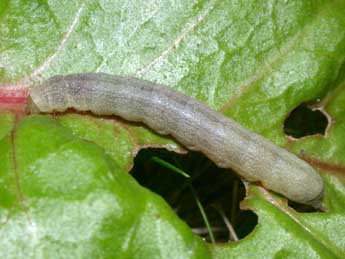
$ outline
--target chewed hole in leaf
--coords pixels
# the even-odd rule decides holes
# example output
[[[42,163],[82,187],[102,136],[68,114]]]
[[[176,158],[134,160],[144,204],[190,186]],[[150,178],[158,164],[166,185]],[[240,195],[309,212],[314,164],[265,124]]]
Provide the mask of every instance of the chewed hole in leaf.
[[[329,122],[327,117],[321,110],[315,109],[310,108],[310,106],[306,104],[302,104],[294,109],[290,114],[285,121],[284,126],[284,131],[286,135],[296,138],[300,138],[311,135],[319,134],[324,135],[327,128]]]
[[[232,171],[219,168],[212,162],[200,153],[195,152],[191,152],[186,155],[182,155],[167,151],[164,149],[144,149],[139,152],[135,159],[134,166],[131,173],[141,185],[162,196],[170,205],[180,218],[186,222],[194,232],[208,242],[222,243],[241,239],[248,235],[254,228],[257,223],[257,216],[252,211],[239,210],[239,204],[245,195],[245,189],[243,183]]]

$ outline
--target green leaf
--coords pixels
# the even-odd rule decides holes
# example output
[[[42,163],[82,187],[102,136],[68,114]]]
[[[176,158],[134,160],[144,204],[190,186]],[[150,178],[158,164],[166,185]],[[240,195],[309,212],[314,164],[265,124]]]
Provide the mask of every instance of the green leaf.
[[[143,147],[163,147],[180,152],[185,151],[170,138],[157,135],[142,125],[129,123],[118,118],[102,118],[89,115],[74,114],[30,117],[21,121],[12,114],[3,112],[0,117],[0,257],[91,257],[190,258],[209,257],[208,250],[217,258],[342,258],[345,253],[343,230],[345,226],[345,119],[345,64],[345,1],[227,1],[223,0],[199,1],[110,1],[90,0],[86,1],[6,0],[0,2],[0,82],[7,85],[26,86],[53,75],[79,72],[98,71],[122,75],[132,75],[164,84],[204,102],[247,127],[295,153],[313,165],[325,179],[325,212],[299,213],[289,207],[283,198],[254,185],[249,185],[247,198],[242,204],[243,208],[252,210],[259,216],[259,223],[253,232],[241,241],[221,246],[207,246],[186,227],[160,198],[139,186],[125,172],[131,168],[134,155]],[[328,113],[331,122],[325,136],[311,136],[296,140],[287,139],[283,131],[284,120],[292,110],[302,103],[318,99],[318,107]]]
[[[141,187],[127,174],[120,169],[98,146],[74,136],[72,132],[55,121],[43,116],[32,116],[21,121],[14,132],[0,141],[1,165],[1,200],[0,257],[5,258],[14,256],[18,258],[67,258],[174,258],[178,256],[189,258],[207,258],[208,252],[207,246],[180,220],[161,198]]]

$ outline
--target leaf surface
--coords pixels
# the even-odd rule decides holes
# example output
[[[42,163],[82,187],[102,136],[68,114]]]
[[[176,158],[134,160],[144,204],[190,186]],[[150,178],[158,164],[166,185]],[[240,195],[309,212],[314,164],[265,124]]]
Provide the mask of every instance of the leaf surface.
[[[0,82],[6,86],[31,86],[43,79],[58,74],[98,71],[121,75],[131,75],[164,84],[204,102],[245,126],[293,152],[312,164],[321,174],[325,182],[324,213],[299,213],[288,207],[284,199],[254,185],[249,185],[248,195],[242,206],[255,212],[259,218],[259,224],[248,237],[236,243],[219,246],[208,246],[192,233],[160,198],[139,186],[125,172],[132,166],[133,158],[140,148],[152,146],[183,152],[182,148],[170,138],[157,135],[140,124],[129,123],[118,118],[102,118],[89,115],[73,114],[53,116],[32,116],[19,121],[12,113],[2,113],[0,117],[0,257],[14,257],[20,253],[29,257],[87,257],[194,258],[209,257],[208,250],[216,258],[342,258],[345,253],[345,241],[341,230],[345,228],[345,189],[344,185],[345,165],[345,95],[344,91],[345,69],[345,1],[337,1],[206,1],[120,1],[41,1],[6,0],[0,2]],[[327,113],[331,122],[324,136],[311,136],[296,140],[287,139],[283,131],[284,120],[292,110],[302,103],[319,99],[318,108]]]

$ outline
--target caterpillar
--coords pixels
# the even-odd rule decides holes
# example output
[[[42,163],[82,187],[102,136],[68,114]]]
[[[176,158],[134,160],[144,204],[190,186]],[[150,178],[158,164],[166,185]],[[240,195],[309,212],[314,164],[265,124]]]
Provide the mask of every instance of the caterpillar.
[[[241,177],[250,182],[260,182],[263,187],[278,193],[294,201],[320,208],[323,194],[323,181],[319,174],[306,162],[284,149],[277,146],[263,137],[250,131],[231,119],[213,110],[206,105],[190,97],[159,84],[131,77],[116,76],[103,73],[82,73],[76,74],[54,76],[35,87],[31,87],[29,91],[28,112],[35,113],[63,112],[70,107],[80,111],[89,111],[98,115],[117,115],[129,121],[142,122],[159,134],[170,135],[188,149],[202,152],[211,160],[221,168],[233,168]]]

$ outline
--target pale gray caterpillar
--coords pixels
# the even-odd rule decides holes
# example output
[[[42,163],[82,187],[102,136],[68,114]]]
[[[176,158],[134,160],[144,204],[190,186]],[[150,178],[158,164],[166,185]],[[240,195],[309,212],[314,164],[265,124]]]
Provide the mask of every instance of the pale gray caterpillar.
[[[271,142],[247,129],[198,101],[161,85],[134,78],[116,76],[100,73],[87,73],[53,77],[39,86],[31,88],[28,108],[30,112],[43,112],[64,111],[70,107],[81,111],[89,111],[101,115],[117,115],[127,120],[132,121],[142,122],[160,134],[169,134],[189,149],[200,151],[222,168],[231,168],[235,170],[246,180],[252,182],[259,182],[266,188],[281,194],[294,201],[311,205],[317,208],[321,207],[321,199],[323,195],[323,181],[319,174],[308,164],[293,154],[275,145]]]

